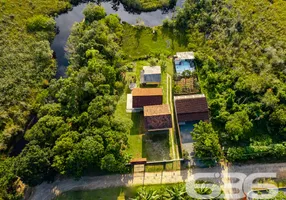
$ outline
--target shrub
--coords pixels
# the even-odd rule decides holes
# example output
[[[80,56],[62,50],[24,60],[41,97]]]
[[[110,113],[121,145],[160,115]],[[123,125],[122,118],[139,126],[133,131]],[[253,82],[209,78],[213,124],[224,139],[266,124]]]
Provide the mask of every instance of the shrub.
[[[27,22],[27,28],[29,32],[42,31],[54,31],[55,29],[56,23],[54,19],[52,18],[41,15],[37,15],[33,17],[28,19]]]
[[[96,4],[89,3],[91,4],[88,4],[83,12],[83,13],[85,16],[85,20],[88,22],[92,22],[96,20],[99,20],[105,17],[106,15],[106,13],[103,7],[95,5]]]

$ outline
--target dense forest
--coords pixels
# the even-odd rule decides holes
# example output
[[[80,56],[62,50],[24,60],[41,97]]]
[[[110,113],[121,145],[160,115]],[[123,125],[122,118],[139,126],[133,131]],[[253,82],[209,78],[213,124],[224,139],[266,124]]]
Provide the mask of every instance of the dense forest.
[[[85,16],[85,21],[74,26],[67,45],[70,63],[69,69],[67,73],[68,78],[48,81],[54,74],[55,65],[48,41],[39,41],[40,47],[46,48],[47,52],[37,49],[38,54],[34,55],[40,62],[36,63],[30,62],[38,67],[39,72],[26,69],[29,74],[39,77],[40,84],[44,84],[35,95],[31,111],[37,112],[35,124],[26,131],[25,138],[29,143],[17,157],[6,158],[0,165],[1,197],[5,199],[16,198],[18,177],[21,177],[21,181],[31,186],[37,185],[44,180],[51,180],[57,174],[69,175],[75,177],[80,177],[84,170],[92,169],[112,172],[126,170],[125,164],[130,160],[126,152],[127,146],[127,135],[130,128],[131,122],[127,122],[113,116],[116,103],[124,85],[123,80],[124,70],[121,66],[122,53],[120,45],[123,27],[118,16],[114,15],[107,16],[103,8],[95,5],[88,5],[84,12]],[[28,19],[26,28],[34,34],[54,34],[55,23],[53,19],[42,15],[38,15]],[[19,90],[18,93],[12,93],[19,98],[24,98],[24,90],[15,86],[11,90]],[[5,131],[13,129],[2,122],[4,130],[1,135],[6,136]],[[18,126],[23,128],[27,120]],[[24,117],[28,118],[31,113],[27,112]],[[41,74],[48,77],[42,80]],[[38,79],[32,80],[34,84]],[[18,101],[17,106],[22,105]],[[5,111],[10,109],[2,109]]]
[[[278,159],[285,158],[286,152],[286,69],[285,65],[286,59],[286,25],[285,14],[286,2],[281,0],[273,1],[262,0],[254,1],[226,1],[220,0],[206,1],[188,0],[183,9],[179,11],[174,20],[168,20],[164,22],[164,26],[175,31],[180,30],[185,32],[189,37],[188,48],[196,52],[196,63],[202,90],[207,96],[211,114],[212,127],[203,123],[198,124],[192,135],[197,139],[196,154],[203,159],[211,151],[212,158],[221,159],[224,154],[229,161],[246,161],[261,158]]]
[[[43,89],[47,87],[51,78],[53,78],[56,71],[56,63],[53,57],[53,53],[50,48],[50,42],[53,38],[55,34],[55,21],[51,15],[68,9],[71,5],[66,1],[53,1],[53,2],[42,0],[34,1],[2,0],[0,3],[0,65],[1,72],[0,79],[0,174],[0,199],[14,199],[20,196],[23,188],[19,178],[16,174],[16,168],[15,161],[19,160],[14,158],[7,158],[16,142],[22,137],[24,132],[33,124],[38,105],[39,95]]]

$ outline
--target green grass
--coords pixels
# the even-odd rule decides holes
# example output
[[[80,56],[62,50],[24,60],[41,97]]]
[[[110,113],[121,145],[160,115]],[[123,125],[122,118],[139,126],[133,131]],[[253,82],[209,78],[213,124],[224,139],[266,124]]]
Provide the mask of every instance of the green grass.
[[[143,146],[142,139],[144,132],[143,116],[142,113],[128,113],[126,112],[126,108],[127,94],[130,93],[128,86],[126,86],[125,92],[122,94],[117,104],[116,110],[115,112],[115,116],[120,118],[128,122],[132,122],[132,126],[130,130],[130,134],[128,138],[129,142],[129,152],[132,156],[134,158],[142,158],[144,151]]]
[[[186,41],[184,40],[185,38],[176,37],[172,34],[161,27],[154,28],[155,32],[153,34],[153,29],[148,27],[137,26],[133,26],[128,24],[124,24],[124,31],[122,44],[123,46],[123,50],[130,60],[146,58],[152,56],[163,54],[167,56],[174,55],[178,51],[184,51],[188,49],[183,45]]]
[[[175,1],[169,0],[121,0],[122,3],[126,5],[131,9],[133,9],[143,11],[150,11],[155,10],[161,8],[168,7]],[[174,3],[173,4],[174,6]]]

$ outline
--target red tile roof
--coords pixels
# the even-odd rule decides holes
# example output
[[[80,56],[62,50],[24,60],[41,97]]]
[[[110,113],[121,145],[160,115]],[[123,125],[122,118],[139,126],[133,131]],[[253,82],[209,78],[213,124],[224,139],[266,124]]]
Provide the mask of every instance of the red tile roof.
[[[167,115],[147,116],[145,116],[144,119],[145,123],[145,127],[148,131],[153,130],[160,130],[172,128],[172,119],[171,114],[167,114]]]
[[[145,118],[147,116],[151,116],[166,115],[171,114],[169,107],[169,105],[165,104],[161,105],[157,105],[149,106],[144,106],[144,114]]]
[[[135,96],[161,96],[163,95],[163,91],[162,88],[134,88],[132,92],[132,95]]]
[[[204,95],[190,95],[188,96],[184,96],[175,98],[175,104],[177,112],[177,114],[195,113],[208,112],[208,106],[206,98]]]

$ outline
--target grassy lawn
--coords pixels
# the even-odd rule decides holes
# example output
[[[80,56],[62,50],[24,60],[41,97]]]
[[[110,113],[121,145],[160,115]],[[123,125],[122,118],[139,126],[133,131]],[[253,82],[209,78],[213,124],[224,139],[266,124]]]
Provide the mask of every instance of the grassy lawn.
[[[118,102],[115,113],[115,116],[120,118],[132,124],[130,131],[129,140],[129,146],[130,144],[129,152],[132,156],[134,158],[142,158],[144,151],[142,142],[142,138],[145,131],[144,128],[143,117],[142,113],[127,113],[126,110],[127,94],[130,93],[128,86],[126,86],[125,92],[122,94]]]
[[[163,27],[159,27],[153,28],[157,30],[153,34],[153,29],[148,27],[138,27],[127,24],[124,24],[124,29],[123,40],[122,44],[123,50],[130,60],[147,58],[148,57],[163,54],[167,56],[174,55],[178,51],[185,51],[188,49],[184,46],[185,42],[185,38],[176,37],[171,34],[167,31],[162,28]]]

